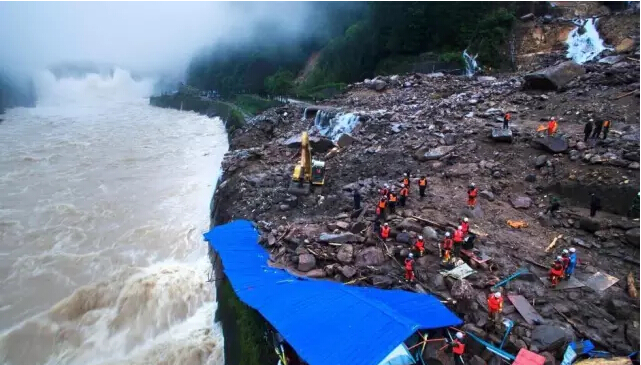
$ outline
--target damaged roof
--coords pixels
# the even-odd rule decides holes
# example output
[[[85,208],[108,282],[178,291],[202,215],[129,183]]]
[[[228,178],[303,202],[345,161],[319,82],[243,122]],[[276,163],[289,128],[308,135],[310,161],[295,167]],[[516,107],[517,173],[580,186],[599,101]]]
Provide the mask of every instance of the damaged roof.
[[[327,280],[317,280],[297,277],[281,269],[269,267],[267,263],[269,255],[258,243],[259,234],[250,221],[239,220],[215,227],[203,236],[221,257],[225,273],[238,297],[245,303],[259,312],[286,340],[296,351],[301,358],[311,365],[374,365],[379,363],[396,347],[418,330],[438,328],[457,325],[463,323],[437,299],[429,295],[397,290],[384,290],[375,288],[351,286]]]

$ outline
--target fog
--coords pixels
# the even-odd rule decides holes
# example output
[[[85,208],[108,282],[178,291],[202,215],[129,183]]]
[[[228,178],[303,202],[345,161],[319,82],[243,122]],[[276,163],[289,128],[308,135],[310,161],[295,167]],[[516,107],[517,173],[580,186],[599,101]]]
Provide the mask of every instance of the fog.
[[[174,73],[184,70],[195,53],[204,47],[213,45],[219,42],[247,42],[253,35],[257,25],[274,24],[282,30],[282,38],[293,37],[305,31],[305,23],[313,18],[316,4],[309,2],[125,2],[0,2],[0,67],[6,70],[32,71],[61,63],[92,63],[114,65],[141,73]]]

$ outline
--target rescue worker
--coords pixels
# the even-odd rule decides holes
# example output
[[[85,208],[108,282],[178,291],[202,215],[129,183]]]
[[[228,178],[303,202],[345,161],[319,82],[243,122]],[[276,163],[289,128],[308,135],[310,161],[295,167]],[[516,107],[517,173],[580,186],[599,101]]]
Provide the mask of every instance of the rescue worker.
[[[550,196],[550,205],[549,205],[544,213],[545,214],[549,213],[548,212],[554,215],[554,211],[555,213],[560,207],[560,203],[558,199],[554,196]]]
[[[511,119],[511,115],[508,111],[504,116],[503,123],[503,129],[508,129],[509,127],[509,123]]]
[[[461,225],[463,233],[463,236],[467,236],[469,232],[469,222],[467,217],[464,217],[460,225]]]
[[[595,125],[595,127],[592,133],[591,138],[594,139],[598,139],[598,138],[601,133],[603,125],[604,124],[600,122],[596,122]]]
[[[569,279],[573,274],[575,269],[578,262],[577,254],[576,253],[576,249],[572,246],[569,250],[569,262],[566,269],[565,270],[565,275],[566,279]]]
[[[594,217],[597,211],[601,209],[601,205],[600,198],[596,196],[596,194],[595,193],[591,193],[590,208],[590,217]]]
[[[548,136],[551,136],[555,134],[557,130],[558,126],[558,124],[555,117],[551,117],[549,122],[548,123],[548,129],[547,127]]]
[[[564,276],[563,274],[563,279],[566,279],[565,274],[569,265],[570,261],[569,255],[569,251],[567,249],[563,249],[561,257],[563,268]]]
[[[591,134],[593,130],[594,126],[593,122],[595,121],[592,119],[591,119],[585,124],[584,129],[584,142],[588,142],[587,141]]]
[[[468,196],[468,208],[473,209],[475,208],[477,196],[478,194],[478,190],[475,185],[475,183],[471,183],[469,187],[467,192]]]
[[[454,233],[453,240],[454,245],[453,246],[453,256],[458,258],[459,256],[460,258],[460,253],[461,247],[463,243],[464,237],[462,229],[462,226],[458,226]]]
[[[419,252],[419,256],[423,256],[425,248],[425,243],[423,238],[424,237],[419,235],[415,245],[416,250]]]
[[[360,193],[358,189],[355,189],[354,192],[353,196],[354,204],[354,210],[359,210],[360,208],[361,197]]]
[[[401,207],[405,207],[406,200],[408,196],[409,192],[409,188],[407,187],[403,187],[400,191],[400,195],[399,199],[400,205]]]
[[[389,202],[389,207],[390,213],[395,214],[395,209],[397,201],[397,196],[395,192],[391,190],[390,191],[388,204]]]
[[[410,186],[410,181],[408,173],[405,173],[402,182],[404,187],[409,188]]]
[[[611,124],[611,123],[609,120],[605,120],[603,123],[603,140],[605,140],[609,131]]]
[[[408,257],[406,258],[404,263],[405,273],[405,279],[408,281],[413,282],[414,280],[414,273],[413,269],[414,263],[413,254],[409,253]]]
[[[382,196],[379,201],[378,203],[378,207],[380,210],[379,215],[381,218],[381,220],[385,220],[387,203],[387,199],[386,196]]]
[[[451,236],[449,232],[446,232],[445,235],[443,242],[439,244],[439,250],[440,248],[439,257],[442,257],[444,262],[449,262],[450,258],[450,253],[453,247],[453,240],[449,237]]]
[[[419,188],[420,197],[422,198],[425,197],[425,192],[427,184],[427,179],[425,175],[423,175],[419,180],[418,182]]]
[[[465,344],[463,343],[464,335],[462,332],[457,332],[454,338],[449,345],[449,347],[451,350],[454,358],[454,362],[456,365],[463,364],[462,357],[465,351]]]
[[[391,229],[390,228],[388,224],[389,223],[384,223],[380,230],[380,237],[385,241],[389,238]]]
[[[496,292],[489,295],[487,304],[488,306],[488,313],[490,321],[492,321],[496,324],[500,323],[501,319],[501,315],[503,308],[503,299],[500,292]]]
[[[551,268],[549,272],[549,276],[552,287],[556,287],[556,286],[561,278],[563,277],[564,273],[563,267],[562,258],[561,256],[557,256],[557,257]]]
[[[388,184],[385,184],[383,188],[381,190],[381,195],[386,198],[390,197],[389,196],[390,189]]]

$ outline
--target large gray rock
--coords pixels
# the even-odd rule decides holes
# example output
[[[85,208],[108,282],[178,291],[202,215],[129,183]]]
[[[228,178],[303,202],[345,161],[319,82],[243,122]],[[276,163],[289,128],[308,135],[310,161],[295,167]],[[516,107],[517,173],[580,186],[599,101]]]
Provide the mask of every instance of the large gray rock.
[[[377,266],[382,265],[385,261],[385,256],[381,248],[375,247],[367,247],[356,254],[355,262],[356,266],[360,267],[369,266]]]
[[[315,258],[312,254],[306,253],[298,256],[298,270],[303,272],[307,272],[315,268],[316,262]]]
[[[406,218],[399,224],[399,228],[409,231],[412,231],[417,233],[421,233],[423,229],[422,229],[421,225],[414,220],[410,218]]]
[[[428,227],[424,227],[422,231],[422,235],[424,236],[424,239],[431,239],[435,240],[438,239],[438,236],[436,231],[431,227],[427,226]]]
[[[514,208],[521,209],[528,209],[531,205],[531,199],[528,197],[517,197],[512,199],[511,198],[511,203]]]
[[[501,128],[493,128],[491,132],[491,139],[497,142],[504,142],[511,143],[513,140],[513,133],[511,129],[509,128],[505,129]]]
[[[546,155],[540,155],[536,158],[535,163],[535,167],[539,168],[544,166],[546,163],[548,159],[548,156]]]
[[[350,266],[343,266],[339,268],[339,270],[343,276],[344,275],[347,279],[351,279],[357,273],[356,269]]]
[[[487,190],[484,190],[480,192],[479,195],[480,196],[489,201],[494,201],[495,199],[495,197],[493,193]]]
[[[524,76],[525,82],[524,88],[528,89],[551,90],[558,90],[562,88],[575,78],[585,74],[585,68],[573,61],[567,61],[560,64],[553,66],[528,74]]]
[[[330,243],[328,242],[336,243],[359,242],[363,242],[363,237],[359,235],[349,232],[345,232],[337,234],[327,233],[322,233],[319,238],[319,241],[321,242]]]
[[[457,136],[456,134],[452,133],[448,133],[444,135],[444,141],[447,146],[455,145],[456,144]]]
[[[410,241],[410,237],[409,233],[405,232],[401,232],[396,235],[396,241],[400,243],[409,243]]]
[[[451,177],[457,178],[464,177],[475,174],[478,170],[478,164],[474,163],[458,163],[446,169],[445,173],[447,177],[453,178]]]
[[[447,155],[454,150],[455,146],[442,146],[427,150],[423,148],[419,149],[415,154],[415,158],[420,161],[424,161],[435,160],[439,159]]]
[[[601,225],[599,220],[590,218],[588,217],[581,217],[579,221],[579,225],[580,229],[582,229],[588,232],[593,233],[598,231],[601,229]]]
[[[330,150],[336,146],[333,141],[329,139],[324,137],[314,136],[309,136],[309,142],[313,151],[313,152],[324,153]],[[297,135],[290,138],[284,141],[282,144],[290,148],[301,148],[301,135]]]
[[[628,244],[638,247],[640,242],[640,229],[638,226],[637,228],[633,228],[626,231],[625,233],[625,237],[627,241]]]
[[[394,279],[388,276],[384,275],[377,275],[372,277],[372,285],[379,288],[387,289],[391,288],[394,283]]]
[[[337,253],[337,260],[342,263],[351,263],[353,259],[354,249],[352,245],[350,244],[342,244]]]
[[[455,299],[461,301],[470,301],[474,300],[475,296],[475,291],[470,282],[464,279],[456,280],[451,289],[451,296]]]
[[[539,351],[544,351],[548,350],[552,351],[557,349],[574,339],[571,330],[555,325],[537,325],[532,331],[532,345],[536,347]]]
[[[538,137],[532,140],[535,146],[539,148],[547,151],[553,153],[561,153],[567,151],[569,147],[567,141],[560,137],[548,136],[543,137]]]
[[[343,148],[348,146],[352,144],[357,140],[350,135],[351,134],[344,133],[342,134],[341,134],[337,141],[337,143],[338,147]]]

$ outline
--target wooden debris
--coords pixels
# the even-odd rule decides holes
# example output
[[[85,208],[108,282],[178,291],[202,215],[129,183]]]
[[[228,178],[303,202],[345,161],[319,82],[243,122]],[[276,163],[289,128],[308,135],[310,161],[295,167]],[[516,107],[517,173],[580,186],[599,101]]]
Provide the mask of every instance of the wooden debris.
[[[563,235],[559,235],[553,239],[549,246],[546,247],[545,252],[549,252],[556,244],[558,240],[559,239],[563,237]]]
[[[618,100],[622,98],[633,94],[637,92],[635,89],[634,91],[633,91],[626,93],[623,94],[618,96],[611,100]]]
[[[629,272],[628,276],[627,277],[627,286],[628,294],[633,298],[637,298],[638,294],[635,285],[634,277],[632,272]]]

